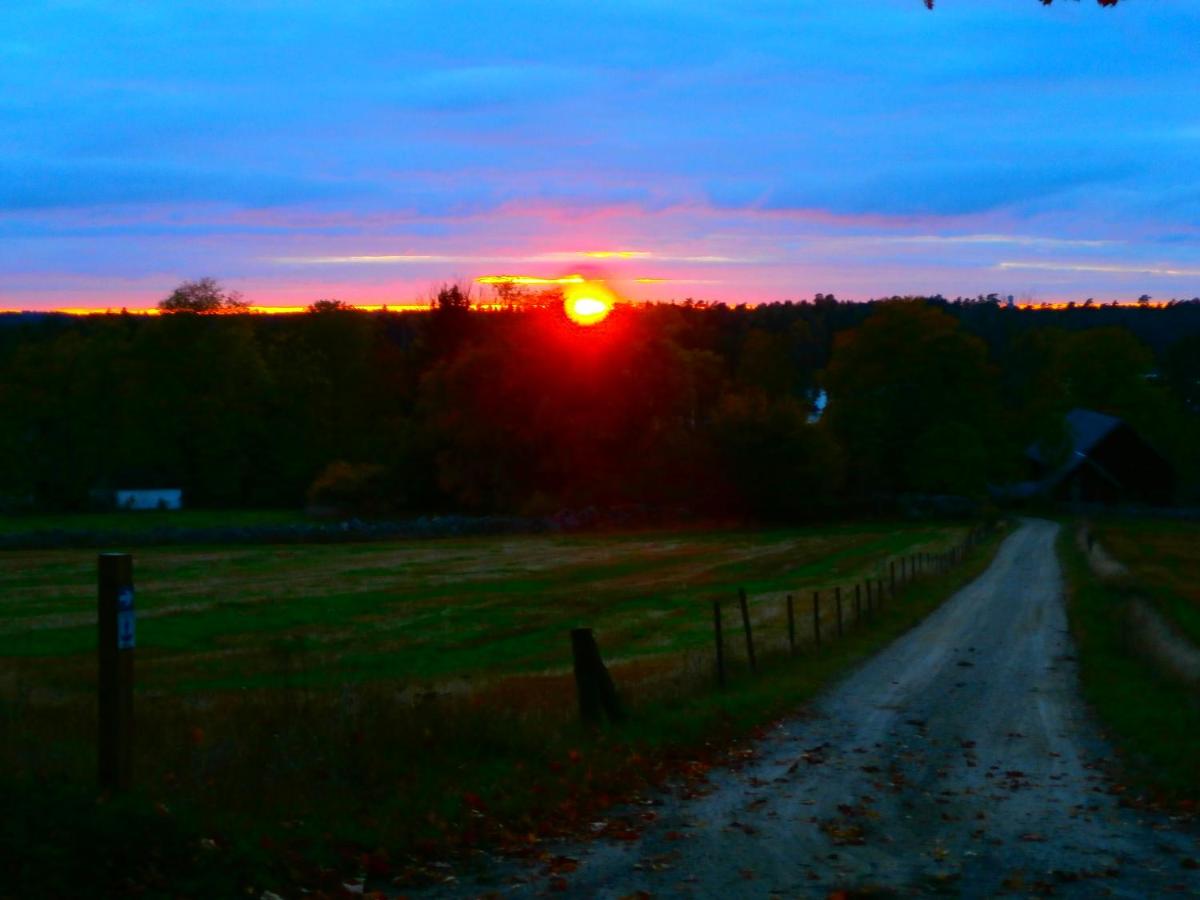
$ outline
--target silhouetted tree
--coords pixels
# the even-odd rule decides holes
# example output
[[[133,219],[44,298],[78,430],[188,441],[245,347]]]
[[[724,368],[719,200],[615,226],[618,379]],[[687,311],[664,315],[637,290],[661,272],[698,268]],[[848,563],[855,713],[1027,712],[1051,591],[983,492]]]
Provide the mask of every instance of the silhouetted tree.
[[[244,312],[249,305],[237,291],[227,291],[214,279],[209,276],[193,281],[186,281],[179,285],[169,296],[158,303],[158,309],[165,313],[184,313],[211,314],[237,312]]]
[[[433,309],[438,312],[465,312],[471,307],[471,289],[469,285],[465,287],[457,283],[453,284],[445,284],[439,288],[433,302]]]
[[[338,299],[321,299],[314,302],[307,307],[306,312],[314,314],[344,312],[353,310],[354,307]]]

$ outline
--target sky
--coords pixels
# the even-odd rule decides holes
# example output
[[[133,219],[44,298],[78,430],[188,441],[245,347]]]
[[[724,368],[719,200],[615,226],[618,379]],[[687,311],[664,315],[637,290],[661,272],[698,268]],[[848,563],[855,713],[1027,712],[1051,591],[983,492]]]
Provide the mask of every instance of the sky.
[[[1114,8],[1064,0],[940,0],[931,13],[920,0],[638,0],[527,2],[260,0],[0,0],[0,308],[151,307],[181,281],[210,275],[258,305],[295,305],[330,297],[357,304],[421,302],[443,282],[500,274],[603,277],[628,298],[768,302],[832,293],[846,300],[898,294],[1011,295],[1026,301],[1169,299],[1200,295],[1200,4],[1193,0],[1124,0]]]

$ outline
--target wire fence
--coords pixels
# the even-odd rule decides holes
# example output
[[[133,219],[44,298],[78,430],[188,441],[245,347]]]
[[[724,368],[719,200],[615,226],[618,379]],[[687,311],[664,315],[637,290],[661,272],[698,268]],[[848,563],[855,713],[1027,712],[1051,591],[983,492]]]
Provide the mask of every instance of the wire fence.
[[[943,549],[886,558],[870,573],[816,590],[772,593],[766,596],[750,596],[742,587],[712,601],[706,614],[711,616],[713,642],[709,650],[688,652],[678,675],[694,681],[698,676],[724,686],[736,671],[756,673],[763,659],[808,652],[839,640],[866,627],[911,583],[924,577],[945,574],[963,562],[972,549],[993,534],[994,524],[973,526],[961,540]],[[574,670],[581,714],[585,720],[598,720],[603,713],[618,721],[624,714],[589,628],[573,630]]]

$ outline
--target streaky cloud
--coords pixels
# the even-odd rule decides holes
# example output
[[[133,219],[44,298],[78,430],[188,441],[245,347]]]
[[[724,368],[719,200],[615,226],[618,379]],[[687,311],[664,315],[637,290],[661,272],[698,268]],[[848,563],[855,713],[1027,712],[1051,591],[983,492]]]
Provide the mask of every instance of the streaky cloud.
[[[1169,265],[1066,262],[1024,261],[1003,261],[996,266],[1001,270],[1015,270],[1019,269],[1064,272],[1148,275],[1166,277],[1200,277],[1200,268],[1191,268]]]

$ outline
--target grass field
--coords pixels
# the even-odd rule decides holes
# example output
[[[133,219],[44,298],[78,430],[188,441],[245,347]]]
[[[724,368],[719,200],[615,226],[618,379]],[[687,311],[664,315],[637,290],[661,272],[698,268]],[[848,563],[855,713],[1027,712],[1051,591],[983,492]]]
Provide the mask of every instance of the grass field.
[[[77,551],[13,552],[0,559],[0,766],[15,837],[0,836],[24,867],[15,882],[43,885],[48,871],[67,882],[90,861],[126,858],[114,835],[124,828],[155,849],[137,883],[171,885],[170,864],[208,885],[208,895],[310,880],[316,861],[345,876],[365,850],[390,852],[394,873],[407,853],[461,852],[480,843],[513,844],[588,825],[608,807],[658,779],[707,764],[725,743],[803,701],[835,675],[909,627],[985,564],[995,541],[976,549],[964,566],[905,585],[870,624],[835,642],[829,589],[843,587],[849,619],[855,581],[884,574],[888,559],[948,548],[967,533],[962,525],[884,523],[789,530],[504,537],[366,544],[143,549],[134,556],[138,603],[136,794],[120,805],[94,802],[95,554]],[[631,716],[594,734],[577,723],[567,630],[580,624],[593,627]],[[786,659],[783,596],[795,592],[800,640],[806,640],[812,590],[823,591],[826,646]],[[725,597],[732,683],[722,692],[713,687],[711,601]],[[749,593],[763,673],[750,679],[742,662],[734,592],[740,585]],[[55,835],[68,817],[90,836],[65,848]]]
[[[811,590],[846,585],[879,573],[887,558],[944,547],[964,532],[957,527],[884,525],[767,532],[676,533],[588,536],[521,536],[337,545],[254,546],[230,548],[151,548],[135,553],[139,687],[147,691],[203,692],[304,684],[314,687],[383,680],[420,684],[567,667],[567,634],[571,627],[592,626],[610,660],[675,654],[711,644],[710,600],[745,587],[760,617],[779,617],[783,594],[794,591],[806,602]],[[66,551],[9,552],[0,569],[0,662],[12,673],[17,667],[35,687],[67,691],[91,678],[95,639],[95,554]]]
[[[1152,601],[1159,610],[1196,644],[1200,645],[1200,523],[1148,519],[1144,520],[1113,519],[1096,525],[1097,537],[1110,554],[1129,568],[1131,582],[1137,586],[1141,595]]]
[[[1200,763],[1194,750],[1200,743],[1200,698],[1191,690],[1163,674],[1133,645],[1129,624],[1129,604],[1133,597],[1147,596],[1138,580],[1144,573],[1160,571],[1158,585],[1162,591],[1173,577],[1169,569],[1159,570],[1165,553],[1155,545],[1177,548],[1172,552],[1182,566],[1195,557],[1176,544],[1180,536],[1195,532],[1195,527],[1156,521],[1119,521],[1095,527],[1100,542],[1122,561],[1132,564],[1130,576],[1105,581],[1093,573],[1075,540],[1075,525],[1064,526],[1058,546],[1070,587],[1069,612],[1072,631],[1078,644],[1083,693],[1120,752],[1125,777],[1136,791],[1171,804],[1181,803],[1194,810],[1200,795]]]

